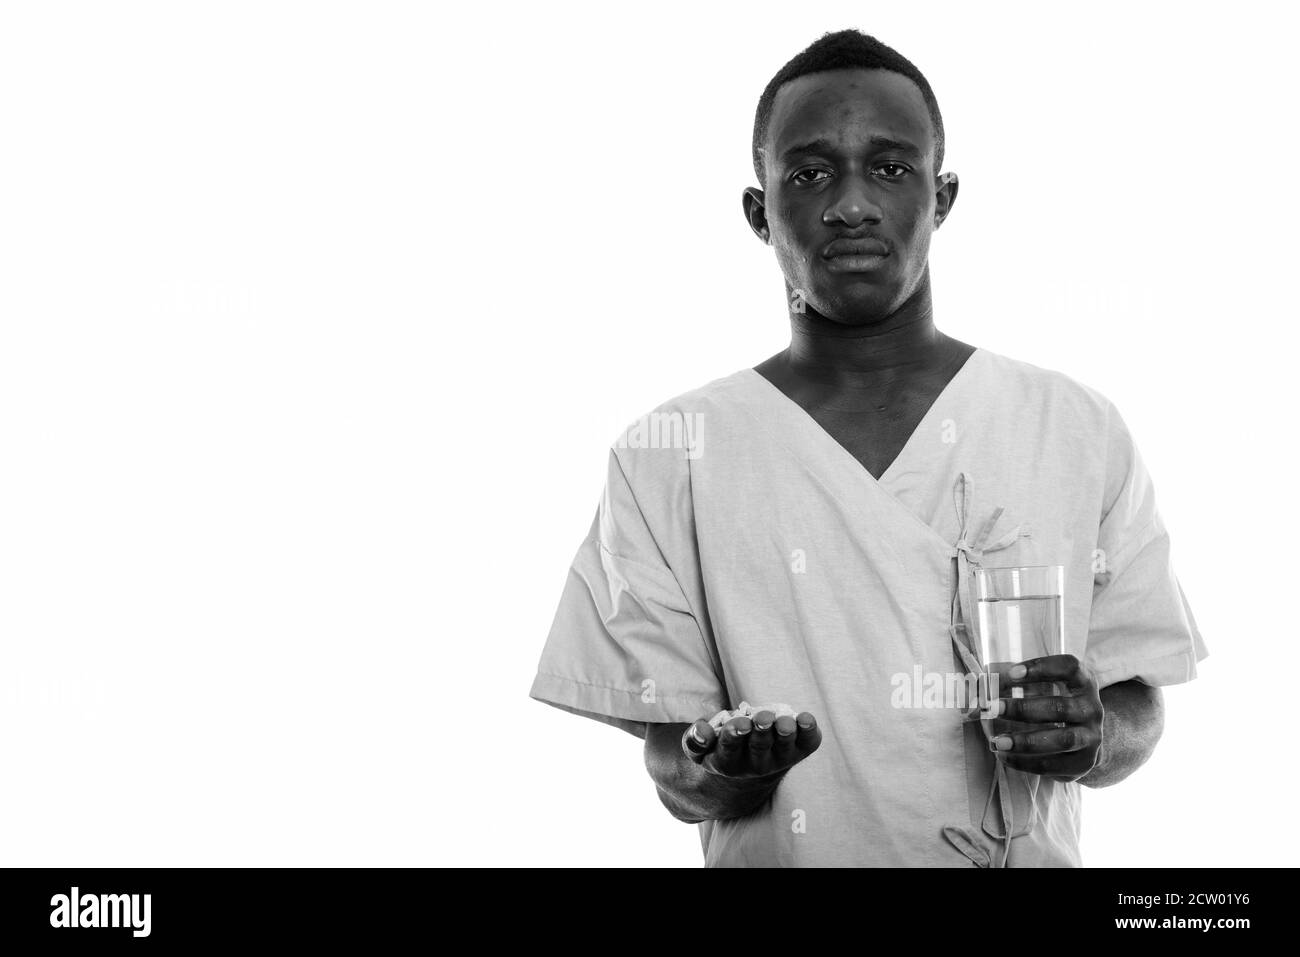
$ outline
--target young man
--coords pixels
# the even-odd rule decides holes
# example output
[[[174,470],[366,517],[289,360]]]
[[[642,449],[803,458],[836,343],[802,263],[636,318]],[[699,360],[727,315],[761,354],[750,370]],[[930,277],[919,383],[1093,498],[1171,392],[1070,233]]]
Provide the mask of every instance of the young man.
[[[909,61],[871,37],[845,30],[819,39],[776,74],[759,101],[753,143],[755,171],[763,187],[744,190],[743,209],[754,234],[775,250],[790,300],[791,345],[776,356],[671,401],[637,424],[611,449],[607,485],[595,521],[573,564],[531,696],[643,736],[647,766],[664,805],[680,820],[699,823],[707,865],[1077,866],[1081,787],[1115,784],[1148,759],[1162,730],[1161,686],[1191,680],[1206,649],[1174,573],[1150,478],[1122,418],[1105,397],[1065,376],[955,340],[934,326],[928,267],[930,237],[952,210],[959,182],[943,168],[943,125],[931,86]],[[1001,720],[987,736],[969,704],[898,689],[921,676],[971,674],[981,666],[970,580],[975,568],[1063,565],[1065,653],[1033,657],[1006,674],[994,710]],[[759,711],[707,720],[745,701]]]

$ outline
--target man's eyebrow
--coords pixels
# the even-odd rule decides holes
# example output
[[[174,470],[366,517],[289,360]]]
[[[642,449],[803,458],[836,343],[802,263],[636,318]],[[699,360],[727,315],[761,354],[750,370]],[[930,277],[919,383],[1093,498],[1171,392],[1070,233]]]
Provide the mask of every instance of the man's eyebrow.
[[[870,141],[871,145],[880,149],[908,153],[918,156],[922,155],[921,150],[913,144],[907,141],[881,136],[871,136]]]
[[[781,161],[786,162],[796,155],[813,153],[830,154],[837,151],[837,145],[829,140],[821,138],[791,146],[782,152]],[[869,139],[870,146],[876,149],[889,150],[920,156],[921,150],[907,141],[879,135],[872,135]]]

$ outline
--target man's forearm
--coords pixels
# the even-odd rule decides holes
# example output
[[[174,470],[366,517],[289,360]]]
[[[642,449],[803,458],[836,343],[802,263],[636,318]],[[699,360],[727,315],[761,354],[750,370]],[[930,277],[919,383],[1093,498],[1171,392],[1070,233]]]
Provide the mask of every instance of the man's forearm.
[[[645,758],[647,769],[666,808],[679,820],[690,823],[741,817],[753,812],[765,802],[783,778],[786,771],[760,777],[732,778],[709,772],[689,759],[682,750],[681,739],[689,724],[648,724],[645,738]]]
[[[1079,779],[1079,783],[1094,788],[1106,787],[1124,780],[1150,757],[1162,733],[1164,717],[1163,701],[1160,689],[1132,680],[1108,686],[1099,692],[1104,710],[1100,756],[1097,765],[1086,775]]]

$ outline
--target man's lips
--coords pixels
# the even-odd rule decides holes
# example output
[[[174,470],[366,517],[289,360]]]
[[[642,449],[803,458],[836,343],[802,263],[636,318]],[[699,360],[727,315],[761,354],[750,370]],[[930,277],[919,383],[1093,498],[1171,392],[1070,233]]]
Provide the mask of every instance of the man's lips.
[[[858,273],[875,271],[880,268],[889,254],[888,246],[878,240],[865,239],[839,239],[832,242],[823,250],[822,255],[828,271],[838,273]]]
[[[889,253],[888,246],[876,239],[862,238],[864,239],[838,239],[833,241],[824,248],[822,252],[823,258],[830,259],[841,256],[861,257],[866,256],[887,256]]]

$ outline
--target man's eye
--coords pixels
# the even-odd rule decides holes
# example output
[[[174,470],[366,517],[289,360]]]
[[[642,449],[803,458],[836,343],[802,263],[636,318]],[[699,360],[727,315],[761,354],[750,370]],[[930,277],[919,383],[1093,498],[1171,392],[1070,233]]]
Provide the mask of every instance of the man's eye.
[[[876,167],[876,171],[885,171],[885,178],[890,179],[898,179],[910,171],[906,166],[898,163],[884,163]]]
[[[809,184],[822,181],[820,180],[811,178],[820,174],[826,177],[830,175],[828,171],[820,168],[800,170],[791,178],[795,181],[802,184]]]

